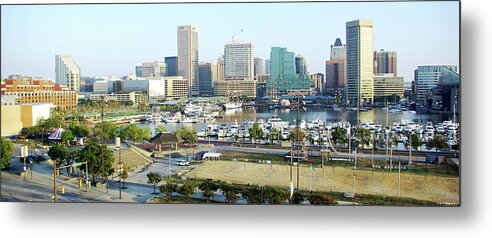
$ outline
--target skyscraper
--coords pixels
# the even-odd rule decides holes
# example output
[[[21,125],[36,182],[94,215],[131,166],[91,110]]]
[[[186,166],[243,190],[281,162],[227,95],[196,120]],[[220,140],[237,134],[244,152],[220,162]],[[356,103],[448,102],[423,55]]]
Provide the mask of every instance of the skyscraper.
[[[374,74],[393,74],[396,78],[397,76],[397,53],[393,51],[384,51],[384,49],[382,49],[378,52],[379,51],[374,51]]]
[[[330,46],[331,49],[330,54],[330,60],[345,60],[346,58],[346,46],[342,44],[340,38],[336,38],[335,44]]]
[[[315,73],[317,74],[311,74],[310,77],[312,82],[313,80],[314,84],[314,89],[316,94],[319,95],[323,93],[324,81],[324,74],[320,73]]]
[[[254,46],[249,42],[238,41],[233,37],[231,41],[225,45],[224,49],[225,79],[249,79],[254,80]]]
[[[266,81],[267,93],[272,96],[276,98],[276,95],[289,94],[289,92],[296,93],[304,93],[309,92],[310,84],[310,80],[306,75],[296,74],[295,69],[295,61],[294,52],[288,52],[286,48],[276,47],[272,47],[270,55],[270,78]]]
[[[264,70],[264,63],[263,59],[256,57],[254,59],[254,73],[255,79],[258,74],[263,74]]]
[[[346,62],[346,71],[347,83],[346,98],[349,103],[354,106],[361,106],[365,103],[372,103],[373,99],[373,22],[370,20],[356,20],[346,23],[346,37],[347,41],[346,46],[347,57]]]
[[[307,70],[307,66],[306,59],[301,55],[297,55],[295,58],[296,74],[305,75],[307,75],[308,71]]]
[[[333,45],[331,45],[330,60],[326,61],[326,85],[324,93],[328,95],[335,96],[339,99],[343,98],[345,94],[346,80],[345,66],[346,64],[346,48],[338,37]],[[339,104],[343,101],[339,100]]]
[[[224,80],[224,60],[223,56],[222,56],[218,58],[217,63],[217,80],[220,81]]]
[[[165,57],[165,61],[167,68],[167,76],[177,76],[178,68],[177,69],[178,61],[177,63],[178,58],[177,56],[174,56],[170,57]]]
[[[198,75],[198,31],[195,26],[187,25],[177,26],[177,36],[178,68],[177,76],[183,76],[183,78],[189,80],[189,96],[196,96],[199,94]]]
[[[265,74],[270,74],[270,61],[271,60],[267,59],[265,61]]]
[[[55,55],[55,65],[56,83],[59,84],[66,85],[69,90],[79,91],[80,77],[80,68],[72,58],[68,55]]]
[[[429,65],[425,66],[419,66],[415,73],[416,100],[424,104],[429,97],[430,90],[440,85],[445,84],[458,84],[460,78],[457,72],[457,65]]]
[[[217,81],[217,66],[216,64],[201,62],[199,65],[199,86],[200,96],[212,96],[213,94],[213,81]]]
[[[143,78],[152,77],[163,77],[167,76],[167,70],[166,63],[158,61],[144,63],[140,66],[136,66],[136,76],[139,77],[145,77]]]

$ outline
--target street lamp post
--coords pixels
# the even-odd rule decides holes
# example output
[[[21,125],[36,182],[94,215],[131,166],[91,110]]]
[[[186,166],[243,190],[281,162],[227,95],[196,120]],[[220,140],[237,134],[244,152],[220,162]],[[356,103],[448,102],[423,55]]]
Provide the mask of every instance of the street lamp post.
[[[122,170],[123,168],[121,160],[121,144],[120,137],[116,137],[115,139],[115,143],[119,153],[118,171],[119,177],[119,198],[121,201],[122,195],[121,178],[122,174]]]
[[[101,95],[101,129],[104,130],[104,104],[106,99],[105,95]],[[104,161],[103,163],[104,157],[103,153],[104,151],[102,147],[101,150],[101,168],[102,172],[105,172],[104,169]],[[109,194],[109,189],[108,176],[106,172],[106,178],[105,179],[107,191],[107,194]],[[101,136],[101,146],[104,142]],[[103,133],[105,133],[104,131]]]

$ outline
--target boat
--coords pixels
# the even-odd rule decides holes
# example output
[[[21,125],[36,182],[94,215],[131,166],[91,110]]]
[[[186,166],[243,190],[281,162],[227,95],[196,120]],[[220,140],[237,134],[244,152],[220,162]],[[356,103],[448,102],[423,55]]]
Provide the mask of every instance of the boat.
[[[230,103],[225,103],[224,106],[226,110],[233,109],[235,109],[242,108],[242,104],[244,103],[241,102],[228,102]]]
[[[196,113],[201,112],[203,111],[203,107],[202,107],[198,105],[190,104],[186,104],[184,111],[185,114],[187,115]]]
[[[197,123],[197,120],[193,118],[189,117],[185,117],[182,121],[181,119],[181,123]]]

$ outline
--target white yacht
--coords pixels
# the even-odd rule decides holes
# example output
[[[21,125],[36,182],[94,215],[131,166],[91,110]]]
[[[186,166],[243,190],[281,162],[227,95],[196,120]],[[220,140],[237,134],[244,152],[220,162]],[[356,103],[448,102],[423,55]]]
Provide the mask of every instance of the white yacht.
[[[191,117],[187,117],[183,118],[183,120],[181,120],[181,123],[197,123],[197,120]]]
[[[230,102],[225,104],[224,105],[224,106],[226,110],[231,109],[235,109],[242,108],[243,103],[241,102]]]

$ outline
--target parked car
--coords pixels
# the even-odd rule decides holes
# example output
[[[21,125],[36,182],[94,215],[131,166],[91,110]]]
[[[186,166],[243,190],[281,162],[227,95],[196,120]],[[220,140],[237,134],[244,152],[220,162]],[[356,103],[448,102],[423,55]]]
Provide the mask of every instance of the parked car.
[[[177,165],[182,166],[186,166],[190,165],[190,162],[183,160],[181,160],[177,162]]]

